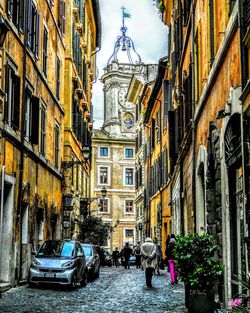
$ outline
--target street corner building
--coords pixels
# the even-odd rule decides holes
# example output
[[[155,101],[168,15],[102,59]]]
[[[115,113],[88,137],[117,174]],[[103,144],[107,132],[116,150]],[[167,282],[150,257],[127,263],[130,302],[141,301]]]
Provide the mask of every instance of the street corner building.
[[[83,181],[89,179],[89,171],[88,158],[83,158],[83,151],[89,151],[91,126],[91,84],[95,76],[95,53],[100,45],[100,37],[101,33],[99,5],[98,1],[40,0],[0,0],[1,31],[7,33],[5,40],[2,44],[0,63],[0,152],[1,174],[0,253],[0,282],[13,286],[27,279],[28,272],[32,251],[36,251],[45,239],[62,239],[64,231],[69,238],[77,237],[75,218],[80,220],[83,213],[80,209],[80,198],[84,198],[87,188]]]

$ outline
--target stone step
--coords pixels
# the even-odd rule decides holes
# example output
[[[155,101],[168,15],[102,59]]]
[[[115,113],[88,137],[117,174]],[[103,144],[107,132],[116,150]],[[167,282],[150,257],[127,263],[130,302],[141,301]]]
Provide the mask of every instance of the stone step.
[[[9,283],[0,283],[0,293],[1,293],[10,289],[11,288],[11,284]]]

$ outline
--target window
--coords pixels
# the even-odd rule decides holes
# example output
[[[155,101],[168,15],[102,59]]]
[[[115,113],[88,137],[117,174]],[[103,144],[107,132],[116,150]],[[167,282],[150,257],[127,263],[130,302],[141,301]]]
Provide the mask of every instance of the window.
[[[8,0],[7,3],[7,13],[9,17],[12,21],[15,26],[21,31],[23,32],[24,26],[24,0]]]
[[[160,118],[161,118],[160,114],[160,110],[158,110],[156,116],[156,127],[157,125],[156,130],[156,134],[157,142],[161,141],[160,140],[161,131]]]
[[[43,72],[46,77],[47,75],[47,66],[48,50],[48,32],[46,28],[44,26],[43,41]]]
[[[46,140],[46,107],[43,105],[42,104],[41,111],[41,117],[40,126],[41,124],[40,133],[40,151],[43,156],[45,156]]]
[[[99,170],[99,183],[102,184],[108,184],[108,167],[100,167]]]
[[[28,23],[28,45],[33,53],[36,57],[38,60],[39,54],[39,47],[40,23],[40,15],[34,3],[30,0],[28,0],[28,4],[29,8],[28,7],[29,12]]]
[[[134,213],[134,211],[133,200],[125,200],[125,213],[129,214]]]
[[[57,56],[57,61],[56,76],[56,96],[59,101],[60,97],[60,60]]]
[[[197,31],[194,41],[194,58],[195,76],[195,96],[196,104],[198,103],[200,95],[200,80],[199,75],[200,77],[199,60],[199,42],[198,33]]]
[[[55,150],[55,167],[58,168],[59,166],[59,142],[60,138],[59,129],[59,125],[56,123],[54,131],[55,137],[55,146],[54,144]]]
[[[6,72],[5,81],[5,98],[4,115],[4,119],[9,125],[10,126],[15,129],[19,129],[20,119],[19,121],[20,111],[20,77],[16,75],[14,70],[7,62],[6,67],[6,69],[5,74]]]
[[[215,31],[215,24],[214,17],[215,19],[214,12],[214,0],[209,0],[209,23],[210,29],[209,27],[210,35],[210,66],[212,66],[214,59],[214,55],[215,51],[214,51]]]
[[[106,147],[100,147],[100,157],[107,157],[108,155],[108,148]]]
[[[134,183],[134,169],[130,168],[126,168],[125,171],[125,185],[133,185]]]
[[[99,199],[98,208],[98,213],[108,213],[108,199]]]
[[[58,25],[60,30],[63,35],[65,34],[65,25],[66,11],[66,7],[65,0],[61,0],[61,2],[59,4],[59,14]]]
[[[39,119],[39,98],[36,97],[32,95],[31,91],[28,89],[26,89],[25,99],[24,108],[24,129],[25,139],[31,143],[37,145],[38,143],[38,139]]]
[[[124,237],[124,242],[130,242],[128,243],[133,244],[134,240],[134,230],[132,229],[125,229],[124,235],[125,239]]]
[[[133,158],[133,149],[131,148],[126,148],[125,151],[125,158]]]
[[[169,107],[169,95],[170,89],[169,82],[168,80],[164,80],[162,81],[163,97],[162,107],[163,123],[163,128],[166,129],[167,125],[167,119]]]
[[[187,24],[190,14],[190,12],[191,0],[184,0],[184,25],[188,25]]]

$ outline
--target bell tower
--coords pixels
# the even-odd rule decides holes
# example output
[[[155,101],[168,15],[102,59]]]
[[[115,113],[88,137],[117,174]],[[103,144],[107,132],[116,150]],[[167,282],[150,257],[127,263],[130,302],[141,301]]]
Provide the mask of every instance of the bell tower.
[[[135,113],[135,109],[134,105],[126,100],[126,95],[132,76],[136,74],[142,74],[144,71],[144,66],[139,55],[136,51],[132,39],[126,35],[127,29],[124,24],[124,17],[128,17],[124,12],[125,8],[122,8],[123,16],[123,24],[121,28],[121,34],[116,40],[113,52],[107,63],[107,65],[104,69],[104,74],[101,79],[104,85],[103,89],[104,91],[104,123],[102,129],[112,137],[129,137],[134,138]]]

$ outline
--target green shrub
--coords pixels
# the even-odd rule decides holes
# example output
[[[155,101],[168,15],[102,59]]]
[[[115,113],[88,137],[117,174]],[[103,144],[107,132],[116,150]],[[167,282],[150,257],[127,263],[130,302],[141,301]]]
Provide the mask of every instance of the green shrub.
[[[217,247],[214,243],[213,237],[207,234],[191,234],[184,236],[178,236],[175,245],[174,254],[177,265],[177,269],[179,270],[180,279],[190,286],[191,288],[195,288],[201,290],[213,290],[214,283],[223,272],[223,265],[218,261],[214,257]]]

